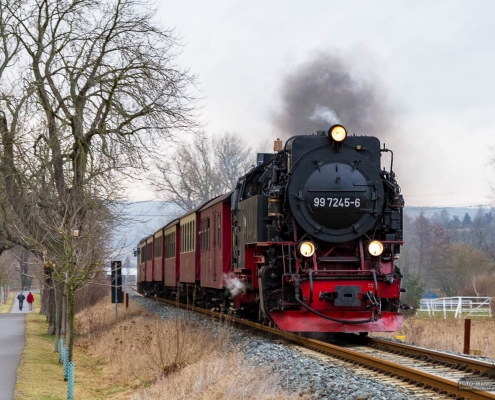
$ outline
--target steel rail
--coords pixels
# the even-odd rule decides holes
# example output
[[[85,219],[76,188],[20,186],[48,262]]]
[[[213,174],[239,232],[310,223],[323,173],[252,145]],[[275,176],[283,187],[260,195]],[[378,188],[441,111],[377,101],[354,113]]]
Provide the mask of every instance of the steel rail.
[[[491,363],[481,360],[477,360],[470,357],[454,354],[449,354],[438,350],[424,349],[413,346],[403,343],[394,342],[372,337],[366,339],[368,345],[381,349],[385,348],[398,354],[409,356],[415,358],[420,357],[424,357],[434,361],[438,361],[447,365],[453,365],[461,367],[456,369],[461,369],[467,372],[473,372],[481,374],[486,373],[495,374],[495,366]]]

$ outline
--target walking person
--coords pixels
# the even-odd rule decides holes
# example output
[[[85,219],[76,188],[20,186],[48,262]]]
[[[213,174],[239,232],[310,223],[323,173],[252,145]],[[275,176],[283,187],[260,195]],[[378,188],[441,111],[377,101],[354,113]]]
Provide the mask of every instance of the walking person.
[[[30,291],[29,294],[27,296],[26,300],[29,306],[29,311],[32,311],[33,309],[34,297],[32,293]]]
[[[23,305],[23,301],[24,303],[25,297],[24,295],[21,291],[20,293],[17,297],[17,298],[19,302],[19,310],[22,311]]]

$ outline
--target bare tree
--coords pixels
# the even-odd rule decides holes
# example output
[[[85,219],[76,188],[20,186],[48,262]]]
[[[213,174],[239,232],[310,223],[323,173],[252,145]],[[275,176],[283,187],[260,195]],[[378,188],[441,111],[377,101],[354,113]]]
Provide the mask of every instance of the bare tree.
[[[1,253],[0,258],[0,267],[4,272],[5,284],[16,290],[32,290],[34,284],[37,288],[42,281],[41,272],[42,262],[30,252],[23,247],[18,245]]]
[[[429,256],[431,252],[431,245],[432,239],[431,230],[431,223],[428,218],[427,219],[422,211],[419,216],[414,220],[409,219],[405,225],[407,230],[406,235],[408,243],[405,253],[407,260],[407,267],[411,274],[418,275],[424,280],[427,272]]]
[[[29,290],[34,277],[34,272],[30,270],[30,262],[29,264],[30,253],[24,248],[18,247],[16,252],[17,264],[17,272],[19,273],[20,277],[21,286],[21,290]]]
[[[451,247],[450,239],[445,228],[438,218],[434,218],[433,221],[429,220],[422,211],[419,216],[413,220],[406,216],[405,221],[406,233],[405,231],[406,245],[402,255],[401,263],[404,267],[404,273],[407,279],[411,279],[410,285],[418,290],[421,287],[432,288],[431,284],[436,284],[436,279],[449,268]]]
[[[470,286],[474,278],[487,273],[490,267],[483,252],[475,248],[468,244],[462,243],[454,243],[450,245],[449,256],[446,263],[442,266],[434,266],[433,274],[435,283],[443,292],[447,296],[456,296],[460,295],[462,290]]]
[[[155,183],[156,192],[165,200],[177,205],[183,211],[190,211],[200,204],[219,195],[226,193],[234,188],[239,177],[246,173],[256,160],[254,152],[238,134],[227,133],[217,138],[211,139],[205,138],[206,134],[202,133],[197,136],[193,144],[181,143],[178,149],[168,163],[160,163],[156,165],[159,175]]]
[[[7,264],[2,260],[0,260],[0,305],[4,303],[7,300],[9,291],[9,287],[12,280],[12,273],[11,268],[9,268]]]
[[[220,178],[221,191],[226,192],[234,189],[240,176],[242,176],[256,161],[254,151],[246,143],[239,134],[226,132],[223,136],[213,139],[213,148],[216,160],[215,164]]]
[[[170,138],[174,130],[194,127],[190,89],[193,79],[186,70],[179,69],[174,63],[177,40],[173,31],[158,28],[153,23],[154,11],[147,0],[77,0],[66,2],[55,0],[3,0],[0,4],[0,97],[1,173],[7,201],[18,220],[16,227],[17,237],[45,260],[46,281],[53,287],[59,287],[66,305],[67,341],[72,360],[74,299],[76,290],[81,289],[101,269],[111,242],[107,239],[102,243],[112,219],[112,200],[117,200],[122,194],[123,183],[136,172],[148,169],[150,161],[159,157],[160,143]],[[44,310],[60,310],[56,303],[51,302]]]

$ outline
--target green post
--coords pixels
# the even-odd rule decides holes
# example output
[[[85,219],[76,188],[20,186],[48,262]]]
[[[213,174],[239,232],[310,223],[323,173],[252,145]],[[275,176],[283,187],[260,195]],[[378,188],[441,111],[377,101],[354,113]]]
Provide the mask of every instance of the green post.
[[[72,362],[68,362],[68,383],[67,396],[67,400],[74,400],[74,363]]]
[[[59,360],[60,363],[62,363],[64,362],[63,357],[64,341],[63,339],[60,339],[59,343],[60,347]]]
[[[68,379],[68,356],[69,356],[68,352],[68,348],[64,346],[62,349],[63,353],[63,371],[64,381],[67,381]]]

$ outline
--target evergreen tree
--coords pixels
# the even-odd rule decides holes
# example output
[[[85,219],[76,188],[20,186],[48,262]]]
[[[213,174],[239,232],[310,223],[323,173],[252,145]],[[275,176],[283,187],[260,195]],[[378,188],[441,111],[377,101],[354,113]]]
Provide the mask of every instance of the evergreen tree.
[[[468,228],[472,225],[472,221],[470,215],[467,213],[465,213],[462,223],[462,227],[464,228]]]
[[[406,292],[401,295],[401,303],[406,304],[413,309],[407,313],[409,314],[415,314],[416,310],[420,308],[420,303],[424,290],[424,285],[422,282],[421,276],[418,274],[404,272],[403,287],[406,288]]]

